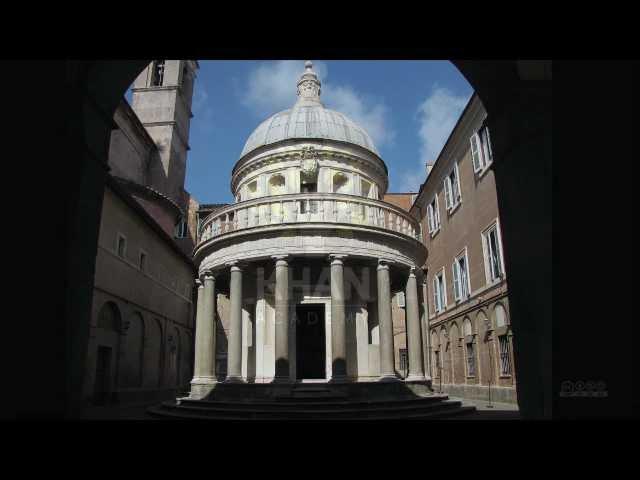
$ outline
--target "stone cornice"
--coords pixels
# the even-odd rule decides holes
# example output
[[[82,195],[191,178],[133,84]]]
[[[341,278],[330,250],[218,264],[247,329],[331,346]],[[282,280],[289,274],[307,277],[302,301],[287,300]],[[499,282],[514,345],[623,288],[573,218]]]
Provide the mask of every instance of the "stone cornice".
[[[151,198],[155,200],[159,200],[166,204],[180,216],[185,216],[185,212],[176,202],[166,195],[151,187],[138,184],[132,181],[119,177],[112,177],[123,186],[129,190],[139,194],[148,198]]]
[[[122,179],[117,179],[111,175],[107,175],[106,184],[120,199],[137,213],[147,225],[153,229],[165,242],[169,247],[183,259],[193,268],[196,268],[192,258],[185,254],[183,250],[178,245],[171,236],[166,233],[158,224],[155,220],[131,195],[119,182]]]
[[[435,316],[428,319],[429,324],[429,328],[434,328],[453,320],[466,315],[472,311],[480,309],[495,301],[508,296],[508,289],[505,280],[494,285],[490,285],[482,289],[480,289],[464,302],[440,313]],[[483,295],[489,295],[486,299]]]
[[[301,160],[304,146],[313,145],[319,159],[337,159],[341,158],[348,161],[365,165],[377,172],[384,181],[384,193],[388,188],[388,170],[383,160],[372,152],[355,144],[328,139],[300,138],[298,139],[288,139],[260,147],[248,153],[237,162],[233,168],[232,173],[231,187],[234,193],[241,178],[249,172],[267,165],[289,160]],[[356,150],[360,155],[346,151],[345,147]],[[292,150],[284,151],[276,151],[280,148],[292,147]]]
[[[401,257],[384,254],[383,258],[390,263],[399,263],[409,267],[419,262],[427,253],[423,244],[417,240],[401,233],[374,226],[355,226],[351,224],[327,223],[309,223],[300,224],[277,224],[265,226],[248,228],[236,231],[228,232],[210,239],[200,244],[194,251],[194,262],[201,265],[204,260],[223,248],[242,243],[248,240],[264,238],[277,233],[279,237],[287,237],[286,232],[294,233],[293,237],[309,235],[317,235],[324,238],[329,237],[344,236],[346,241],[352,238],[366,243],[369,247],[356,249],[352,249],[346,246],[338,249],[334,246],[321,247],[325,255],[336,254],[348,255],[352,257],[369,257],[373,259],[382,258],[374,245],[399,245],[403,252]],[[248,249],[245,255],[239,254],[240,259],[254,260],[255,250]],[[292,255],[300,255],[291,249],[284,249],[281,253],[286,253]],[[280,254],[279,252],[272,252],[267,257]],[[367,240],[361,240],[367,234]]]
[[[146,122],[142,124],[145,128],[149,127],[160,126],[171,126],[175,127],[174,130],[178,138],[182,143],[187,151],[190,151],[190,146],[182,133],[178,122],[174,120],[168,120],[170,121]]]

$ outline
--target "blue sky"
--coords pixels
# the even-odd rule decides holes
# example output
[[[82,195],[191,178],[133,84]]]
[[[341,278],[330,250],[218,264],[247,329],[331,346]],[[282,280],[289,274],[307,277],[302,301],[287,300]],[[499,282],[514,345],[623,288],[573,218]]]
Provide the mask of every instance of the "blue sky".
[[[416,191],[425,178],[425,162],[436,158],[472,93],[472,88],[453,64],[447,61],[332,61],[312,60],[322,83],[321,99],[326,107],[339,111],[364,127],[372,138],[389,170],[390,192]],[[201,203],[224,203],[233,201],[229,185],[231,171],[248,137],[258,124],[272,114],[291,107],[296,100],[296,82],[304,68],[304,61],[205,61],[199,61],[200,68],[196,80],[193,101],[193,112],[185,187]]]

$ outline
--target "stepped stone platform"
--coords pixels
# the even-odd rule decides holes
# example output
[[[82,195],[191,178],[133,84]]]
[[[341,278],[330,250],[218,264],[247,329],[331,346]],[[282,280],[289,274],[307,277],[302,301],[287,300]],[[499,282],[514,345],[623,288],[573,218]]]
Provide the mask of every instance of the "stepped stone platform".
[[[166,402],[148,409],[149,414],[157,418],[184,420],[249,421],[279,421],[283,420],[312,421],[402,420],[450,418],[473,413],[477,410],[472,406],[463,406],[461,401],[449,399],[447,395],[433,393],[426,382],[384,382],[296,384],[217,384],[210,394],[203,399],[183,398]]]

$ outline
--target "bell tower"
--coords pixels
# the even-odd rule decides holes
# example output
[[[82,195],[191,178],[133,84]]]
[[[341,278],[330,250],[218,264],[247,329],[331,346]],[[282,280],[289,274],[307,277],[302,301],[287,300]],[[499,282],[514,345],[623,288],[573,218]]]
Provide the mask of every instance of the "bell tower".
[[[148,166],[147,177],[148,186],[169,197],[184,209],[186,200],[184,189],[187,153],[190,148],[188,144],[190,121],[193,116],[191,109],[194,83],[199,66],[196,60],[154,60],[139,74],[132,87],[132,108],[157,146],[159,155],[151,160]]]

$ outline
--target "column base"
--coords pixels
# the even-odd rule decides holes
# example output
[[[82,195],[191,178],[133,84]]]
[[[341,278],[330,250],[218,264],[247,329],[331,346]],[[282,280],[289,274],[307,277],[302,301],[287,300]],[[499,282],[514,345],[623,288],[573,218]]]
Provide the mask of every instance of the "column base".
[[[218,383],[216,377],[195,377],[191,382],[191,388],[190,393],[188,398],[198,400],[204,399],[206,397],[215,389],[215,385]]]
[[[409,374],[404,380],[405,382],[418,381],[425,381],[426,379],[424,375],[422,374]]]
[[[335,376],[330,379],[329,378],[329,383],[351,383],[351,381],[349,377],[342,375],[337,375],[339,376]]]
[[[384,374],[386,375],[381,375],[378,380],[380,382],[400,382],[402,381],[397,375],[393,374]]]
[[[227,377],[224,381],[224,383],[229,384],[235,384],[246,383],[246,381],[241,377],[243,376],[227,376]]]
[[[275,376],[277,377],[274,377],[271,383],[284,384],[292,384],[296,382],[290,378],[292,377],[286,376],[279,376],[281,377]]]

